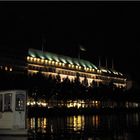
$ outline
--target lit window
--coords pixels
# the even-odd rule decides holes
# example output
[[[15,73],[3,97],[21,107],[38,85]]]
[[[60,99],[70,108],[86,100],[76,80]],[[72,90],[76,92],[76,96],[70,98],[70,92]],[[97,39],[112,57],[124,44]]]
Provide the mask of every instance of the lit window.
[[[37,59],[38,63],[40,60],[38,57]]]
[[[59,66],[61,66],[61,62],[60,61]]]
[[[15,107],[16,111],[24,111],[25,103],[25,95],[23,94],[17,94],[16,97],[16,109]]]
[[[58,62],[55,62],[56,65],[58,65]]]
[[[12,111],[12,94],[10,93],[6,94],[4,96],[4,111]]]
[[[34,58],[34,61],[38,60],[36,59],[38,58]]]
[[[51,60],[49,60],[49,64],[51,64]]]
[[[5,67],[6,72],[8,69],[8,67]]]
[[[31,59],[29,58],[31,57],[27,56],[27,60]]]
[[[44,61],[44,59],[41,59],[42,64]]]
[[[78,69],[78,66],[76,66],[76,69]]]
[[[10,68],[10,71],[12,71],[12,68]]]
[[[2,94],[0,96],[0,112],[1,112],[3,107],[3,103]]]
[[[31,61],[33,61],[33,57],[30,57]]]
[[[49,62],[47,61],[49,60],[45,60],[45,63]]]
[[[52,61],[52,65],[53,64],[56,62]]]

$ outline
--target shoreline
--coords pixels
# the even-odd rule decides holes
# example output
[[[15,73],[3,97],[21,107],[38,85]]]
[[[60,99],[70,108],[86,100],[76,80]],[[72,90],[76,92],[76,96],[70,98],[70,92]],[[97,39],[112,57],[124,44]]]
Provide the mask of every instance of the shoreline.
[[[139,112],[139,110],[140,108],[128,108],[130,109],[126,108],[101,108],[97,109],[93,108],[78,108],[80,109],[74,108],[49,108],[51,109],[45,108],[31,108],[29,109],[28,110],[28,117],[32,117],[36,116],[38,117],[47,116],[45,115],[50,116],[59,116],[74,115],[89,115],[108,114],[112,114],[127,113],[132,113]]]

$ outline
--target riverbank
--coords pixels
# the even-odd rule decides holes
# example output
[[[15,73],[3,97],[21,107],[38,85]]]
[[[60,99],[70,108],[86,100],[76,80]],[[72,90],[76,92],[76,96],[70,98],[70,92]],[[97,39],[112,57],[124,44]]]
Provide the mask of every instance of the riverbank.
[[[70,115],[79,115],[77,114],[83,115],[81,114],[86,115],[101,114],[108,114],[123,113],[129,113],[129,112],[131,113],[139,111],[140,108],[97,108],[99,109],[93,108],[78,108],[80,109],[74,108],[48,108],[50,109],[46,108],[43,108],[39,107],[41,108],[37,107],[39,108],[31,107],[33,108],[28,108],[28,116],[31,117],[36,116],[41,117],[39,116],[53,115],[57,116]]]

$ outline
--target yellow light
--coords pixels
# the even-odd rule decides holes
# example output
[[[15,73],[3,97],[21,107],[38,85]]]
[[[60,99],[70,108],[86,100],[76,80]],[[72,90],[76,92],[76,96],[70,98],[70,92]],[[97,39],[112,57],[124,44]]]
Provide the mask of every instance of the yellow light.
[[[6,72],[8,69],[6,66],[5,68]]]
[[[27,106],[31,105],[30,104],[30,102],[27,102]]]
[[[52,61],[52,65],[53,64],[56,62]]]
[[[43,107],[46,107],[47,105],[47,103],[41,103]]]
[[[71,67],[71,64],[67,65],[70,67]]]
[[[38,58],[34,58],[34,61],[38,60],[36,59]]]
[[[72,68],[74,68],[74,65],[72,63]]]
[[[44,61],[44,59],[41,59],[42,64]]]
[[[76,66],[76,69],[78,69],[78,66]]]
[[[59,62],[59,66],[61,66],[61,62]]]
[[[33,61],[33,57],[30,57],[31,61]]]
[[[65,63],[61,64],[64,66],[65,66]]]
[[[55,62],[56,65],[58,65],[58,62]]]
[[[49,62],[47,61],[49,60],[45,60],[45,63]]]
[[[27,56],[27,60],[31,59],[29,58],[31,57]]]
[[[10,68],[10,71],[12,71],[12,68]]]
[[[49,64],[51,64],[51,60],[49,60]]]
[[[38,63],[40,60],[38,57],[37,59]]]

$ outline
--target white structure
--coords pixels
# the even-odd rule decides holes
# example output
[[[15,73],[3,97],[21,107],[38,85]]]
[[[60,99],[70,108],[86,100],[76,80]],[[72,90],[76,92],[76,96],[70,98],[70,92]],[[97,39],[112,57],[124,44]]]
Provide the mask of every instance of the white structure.
[[[6,91],[0,91],[0,135],[25,135],[27,134],[26,123],[26,100],[27,96],[26,95],[26,91],[22,90],[8,90]]]

